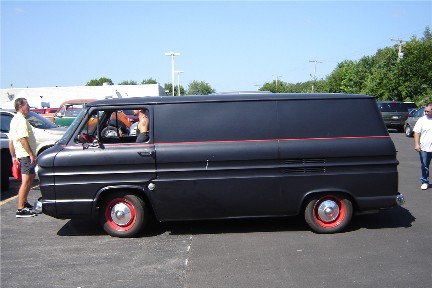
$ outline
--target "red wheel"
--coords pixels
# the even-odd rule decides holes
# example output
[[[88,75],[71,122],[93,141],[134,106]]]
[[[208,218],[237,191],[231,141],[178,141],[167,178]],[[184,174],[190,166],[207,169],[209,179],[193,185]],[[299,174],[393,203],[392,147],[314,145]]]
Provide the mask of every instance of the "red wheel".
[[[310,199],[305,209],[305,220],[312,229],[314,231],[318,233],[334,233],[342,231],[347,226],[351,220],[353,211],[352,204],[350,200],[343,196],[329,195],[322,196],[318,195]]]
[[[132,237],[139,233],[145,226],[147,222],[147,210],[143,200],[135,195],[121,193],[117,193],[108,197],[104,203],[100,217],[101,223],[104,229],[109,235],[119,237]]]

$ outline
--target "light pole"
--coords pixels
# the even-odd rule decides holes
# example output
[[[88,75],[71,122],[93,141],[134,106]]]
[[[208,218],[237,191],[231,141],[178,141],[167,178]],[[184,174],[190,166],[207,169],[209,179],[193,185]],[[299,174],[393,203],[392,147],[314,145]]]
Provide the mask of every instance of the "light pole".
[[[185,72],[183,71],[174,71],[177,73],[178,79],[178,96],[180,96],[180,74]]]
[[[168,52],[164,54],[166,55],[164,56],[171,56],[172,60],[172,96],[174,96],[174,86],[175,88],[174,83],[174,56],[178,56],[181,54],[177,52]]]

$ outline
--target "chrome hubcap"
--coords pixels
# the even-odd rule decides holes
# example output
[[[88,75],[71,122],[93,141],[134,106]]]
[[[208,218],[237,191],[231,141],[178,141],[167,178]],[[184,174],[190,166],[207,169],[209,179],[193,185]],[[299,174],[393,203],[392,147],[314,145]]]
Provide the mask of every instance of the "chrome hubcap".
[[[339,215],[339,207],[335,201],[330,200],[326,200],[321,203],[317,209],[319,218],[323,221],[326,222],[330,222],[336,220]]]
[[[132,217],[131,211],[129,207],[125,204],[123,203],[119,203],[115,205],[114,205],[111,210],[111,217],[114,223],[115,223],[119,226],[123,226],[128,224],[130,221]]]

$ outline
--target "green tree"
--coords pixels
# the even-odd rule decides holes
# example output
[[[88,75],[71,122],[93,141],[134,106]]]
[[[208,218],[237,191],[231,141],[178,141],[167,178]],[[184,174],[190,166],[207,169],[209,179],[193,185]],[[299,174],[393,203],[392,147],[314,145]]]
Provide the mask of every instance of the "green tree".
[[[280,81],[273,80],[273,81],[269,83],[266,83],[258,90],[263,91],[269,91],[273,93],[285,93],[287,83]]]
[[[137,85],[137,82],[133,80],[125,80],[119,83],[117,84],[120,85]]]
[[[419,40],[415,38],[412,39],[403,46],[404,56],[400,61],[395,75],[399,80],[399,91],[405,101],[413,101],[421,105],[424,105],[428,98],[430,100],[432,84],[432,37],[429,36]]]
[[[171,96],[172,94],[172,83],[165,83],[164,86],[165,91],[167,96]],[[185,92],[184,86],[180,85],[180,95],[178,95],[178,86],[175,86],[174,89],[174,96],[179,96],[187,94]]]
[[[103,77],[98,79],[93,79],[88,82],[87,82],[86,86],[101,86],[105,83],[108,83],[109,85],[113,85],[113,81],[112,80],[108,78]]]
[[[150,78],[142,80],[141,84],[157,84],[157,81],[156,80],[152,78]]]
[[[203,81],[193,81],[189,83],[187,94],[190,95],[206,95],[210,94],[215,93],[215,90],[207,83]]]
[[[165,83],[164,85],[164,89],[167,96],[171,96],[172,94],[172,83]]]

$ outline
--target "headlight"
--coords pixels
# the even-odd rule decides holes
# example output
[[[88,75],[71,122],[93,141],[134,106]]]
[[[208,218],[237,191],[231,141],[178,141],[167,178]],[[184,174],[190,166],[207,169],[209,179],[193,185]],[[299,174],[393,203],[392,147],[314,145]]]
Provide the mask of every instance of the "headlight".
[[[39,165],[36,165],[35,167],[35,171],[36,177],[34,178],[39,179],[38,173],[39,169]]]

